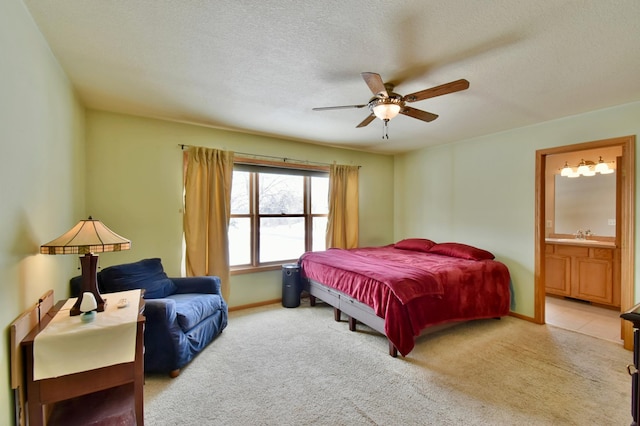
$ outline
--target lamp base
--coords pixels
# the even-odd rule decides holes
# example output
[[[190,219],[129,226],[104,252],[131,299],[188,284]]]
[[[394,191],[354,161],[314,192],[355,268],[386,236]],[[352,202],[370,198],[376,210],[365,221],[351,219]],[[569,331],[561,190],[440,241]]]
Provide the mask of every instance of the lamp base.
[[[81,314],[80,308],[84,292],[89,292],[93,294],[97,303],[97,311],[100,312],[104,311],[105,307],[105,301],[101,296],[97,287],[97,270],[98,256],[92,253],[88,253],[81,257],[80,257],[82,273],[82,281],[80,293],[76,302],[70,310],[70,315],[75,316]]]

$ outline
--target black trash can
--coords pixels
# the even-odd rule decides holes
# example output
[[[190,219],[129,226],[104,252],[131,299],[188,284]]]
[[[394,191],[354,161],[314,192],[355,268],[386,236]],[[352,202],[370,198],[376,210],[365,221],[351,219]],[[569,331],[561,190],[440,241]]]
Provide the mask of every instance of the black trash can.
[[[284,264],[282,267],[282,306],[289,308],[294,308],[300,305],[301,286],[300,273],[300,266],[297,264]]]

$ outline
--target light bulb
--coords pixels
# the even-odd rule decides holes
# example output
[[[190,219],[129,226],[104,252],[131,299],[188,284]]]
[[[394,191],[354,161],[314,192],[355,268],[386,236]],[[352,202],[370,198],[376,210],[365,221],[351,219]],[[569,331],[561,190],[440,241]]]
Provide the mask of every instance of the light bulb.
[[[584,159],[582,159],[577,169],[577,172],[578,174],[588,176],[588,174],[590,171],[589,166],[585,163]]]
[[[602,159],[602,157],[601,156],[598,163],[595,167],[595,172],[603,174],[607,174],[612,173],[612,171],[608,166]]]
[[[574,173],[573,169],[570,167],[569,166],[567,162],[565,162],[565,164],[561,171],[561,176],[567,177]]]

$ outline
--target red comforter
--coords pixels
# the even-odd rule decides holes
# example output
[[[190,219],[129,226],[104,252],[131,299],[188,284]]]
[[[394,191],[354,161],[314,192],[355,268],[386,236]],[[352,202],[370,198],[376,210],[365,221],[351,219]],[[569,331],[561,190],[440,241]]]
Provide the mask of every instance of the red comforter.
[[[510,305],[509,274],[506,265],[494,260],[469,260],[436,254],[397,249],[391,246],[350,249],[330,249],[325,252],[307,252],[299,259],[303,276],[338,290],[371,307],[378,316],[385,319],[385,334],[404,357],[414,348],[414,338],[427,326],[453,321],[498,317],[508,314]]]

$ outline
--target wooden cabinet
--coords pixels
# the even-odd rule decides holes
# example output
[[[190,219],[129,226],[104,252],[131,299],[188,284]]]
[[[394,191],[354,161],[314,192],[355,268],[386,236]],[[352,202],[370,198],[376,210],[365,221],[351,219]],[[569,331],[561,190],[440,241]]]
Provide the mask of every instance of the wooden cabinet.
[[[546,244],[545,255],[545,273],[546,293],[574,298],[614,307],[620,307],[620,267],[619,250],[614,247],[592,247],[576,245]]]
[[[549,293],[564,296],[571,296],[571,257],[567,255],[555,254],[553,252],[553,246],[546,246],[551,248],[551,253],[547,253],[545,258],[546,274],[546,291]]]

